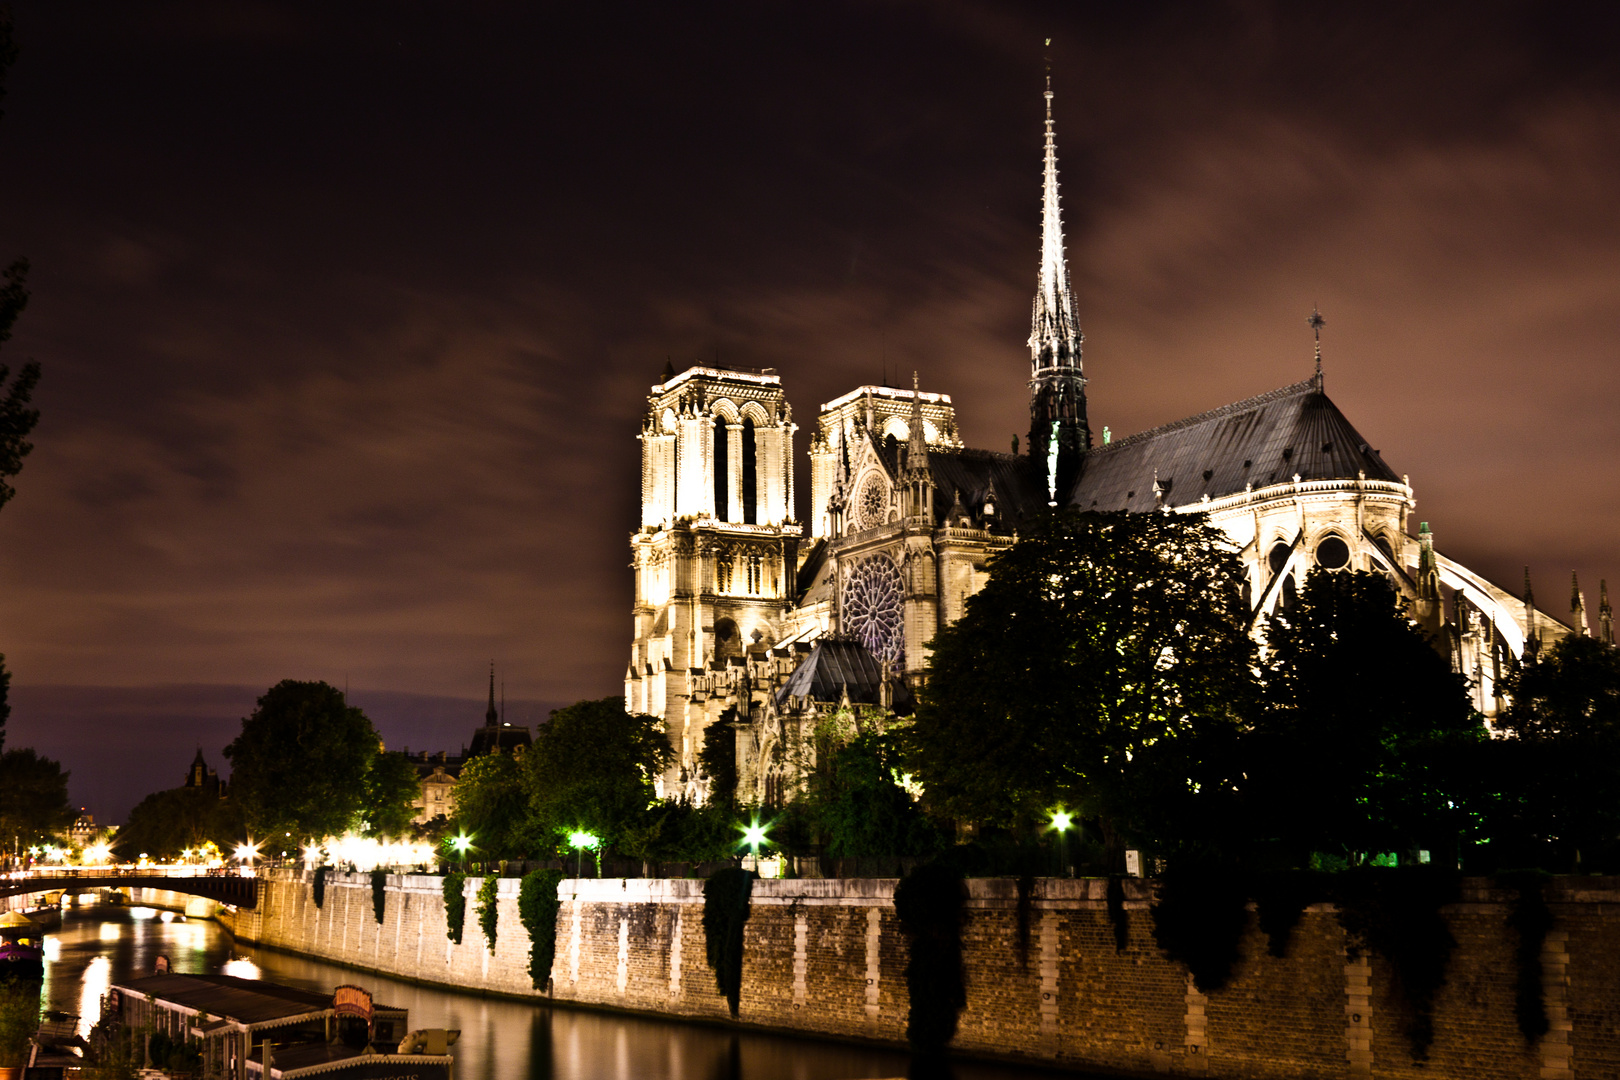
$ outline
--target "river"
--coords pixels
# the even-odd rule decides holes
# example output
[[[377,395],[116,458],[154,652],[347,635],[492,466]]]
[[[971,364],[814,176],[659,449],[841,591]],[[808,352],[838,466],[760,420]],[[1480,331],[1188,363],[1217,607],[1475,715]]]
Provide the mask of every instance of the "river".
[[[430,988],[237,943],[216,924],[146,907],[93,903],[64,907],[62,925],[47,936],[45,992],[49,1008],[79,1015],[82,1033],[99,1017],[101,997],[111,983],[150,973],[159,954],[169,956],[174,972],[227,974],[275,981],[325,993],[340,983],[356,983],[372,990],[378,1001],[409,1009],[412,1028],[459,1028],[463,1034],[454,1049],[457,1080],[859,1080],[907,1076],[909,1057],[901,1052],[821,1040],[730,1030],[718,1027],[538,1005]],[[980,1062],[955,1063],[955,1080],[1053,1080],[1054,1071]]]

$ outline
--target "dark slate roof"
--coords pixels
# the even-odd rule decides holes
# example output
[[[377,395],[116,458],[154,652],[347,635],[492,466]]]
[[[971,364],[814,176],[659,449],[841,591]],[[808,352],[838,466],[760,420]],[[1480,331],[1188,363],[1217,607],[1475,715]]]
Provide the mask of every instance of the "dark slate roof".
[[[1153,489],[1155,478],[1165,489],[1164,504],[1180,506],[1196,502],[1205,494],[1217,498],[1243,491],[1250,482],[1257,488],[1290,481],[1297,472],[1302,480],[1355,479],[1363,470],[1369,479],[1392,481],[1400,480],[1312,379],[1096,447],[1086,455],[1068,503],[1081,509],[1148,511],[1158,506]]]
[[[997,500],[997,520],[1014,521],[1044,508],[1044,501],[1035,489],[1033,469],[1028,457],[975,449],[943,449],[929,448],[928,458],[935,488],[935,517],[937,523],[943,524],[955,497],[959,496],[964,509],[974,516],[979,514],[992,480]]]
[[[816,641],[809,654],[798,666],[775,696],[779,706],[790,696],[822,701],[839,701],[847,685],[850,702],[857,704],[879,704],[882,679],[882,665],[860,642],[848,639],[824,637]],[[908,711],[911,699],[909,691],[897,678],[895,682],[895,709],[899,712]]]
[[[496,752],[509,752],[519,747],[528,747],[533,743],[527,725],[496,724],[483,726],[475,730],[471,746],[466,754],[470,758]]]

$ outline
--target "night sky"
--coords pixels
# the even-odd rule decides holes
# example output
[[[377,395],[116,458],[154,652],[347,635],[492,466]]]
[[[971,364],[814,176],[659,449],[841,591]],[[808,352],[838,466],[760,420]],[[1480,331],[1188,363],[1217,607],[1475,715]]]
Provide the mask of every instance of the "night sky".
[[[1594,610],[1600,576],[1620,587],[1617,326],[1620,302],[1620,8],[1549,3],[911,4],[153,3],[15,2],[19,47],[0,123],[0,260],[29,256],[34,296],[2,358],[43,362],[36,446],[0,519],[0,645],[16,680],[8,746],[36,745],[74,770],[73,797],[114,822],[145,792],[178,783],[197,744],[215,765],[257,692],[287,676],[349,685],[392,745],[456,750],[479,720],[491,657],[520,723],[568,700],[619,693],[631,632],[627,537],[638,514],[638,419],[665,360],[779,368],[802,429],[823,400],[884,377],[952,394],[968,444],[1003,449],[1027,426],[1028,320],[1037,262],[1044,71],[1050,61],[1068,242],[1095,430],[1124,435],[1309,376],[1309,310],[1322,307],[1327,391],[1397,472],[1408,472],[1441,550],[1515,591],[1528,562],[1543,609],[1565,614],[1574,569]]]

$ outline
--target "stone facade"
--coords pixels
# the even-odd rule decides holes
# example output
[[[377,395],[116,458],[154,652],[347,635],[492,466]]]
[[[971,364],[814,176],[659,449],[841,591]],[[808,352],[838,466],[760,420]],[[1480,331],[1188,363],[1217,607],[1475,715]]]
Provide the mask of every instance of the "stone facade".
[[[1620,887],[1608,879],[1557,879],[1547,894],[1556,921],[1541,954],[1543,997],[1553,1030],[1531,1044],[1515,1023],[1516,939],[1507,922],[1512,896],[1473,879],[1444,914],[1457,945],[1435,1007],[1435,1040],[1426,1064],[1412,1061],[1405,1035],[1405,1015],[1388,962],[1380,956],[1351,957],[1332,909],[1322,904],[1306,910],[1284,959],[1273,958],[1252,919],[1230,984],[1206,996],[1153,943],[1149,882],[1126,882],[1126,946],[1117,952],[1102,879],[1037,880],[1023,935],[1011,880],[971,880],[964,949],[967,1000],[955,1045],[960,1051],[1122,1074],[1186,1074],[1254,1080],[1356,1077],[1556,1080],[1620,1076]],[[403,978],[481,992],[722,1022],[730,1016],[705,960],[701,880],[610,879],[562,882],[550,994],[534,989],[526,972],[529,942],[516,914],[516,879],[501,881],[497,949],[486,949],[471,898],[480,883],[471,879],[464,943],[448,943],[438,877],[390,877],[385,923],[374,922],[368,876],[330,874],[324,909],[314,908],[308,873],[273,872],[265,879],[257,911],[226,912],[221,919],[244,940]],[[757,881],[745,938],[742,1025],[901,1044],[907,1019],[906,943],[892,910],[893,880]]]

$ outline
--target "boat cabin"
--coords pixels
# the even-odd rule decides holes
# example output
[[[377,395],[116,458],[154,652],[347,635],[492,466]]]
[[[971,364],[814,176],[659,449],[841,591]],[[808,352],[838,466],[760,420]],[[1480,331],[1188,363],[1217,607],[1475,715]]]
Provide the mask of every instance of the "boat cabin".
[[[444,1054],[399,1053],[401,1045],[413,1049],[423,1040],[410,1038],[407,1010],[374,1004],[370,993],[358,986],[340,986],[330,995],[268,982],[223,975],[161,973],[111,986],[108,1006],[126,1028],[164,1034],[171,1042],[194,1042],[201,1052],[203,1076],[220,1080],[288,1080],[320,1074],[338,1080],[386,1080],[411,1074],[419,1080],[451,1080],[452,1058]]]

